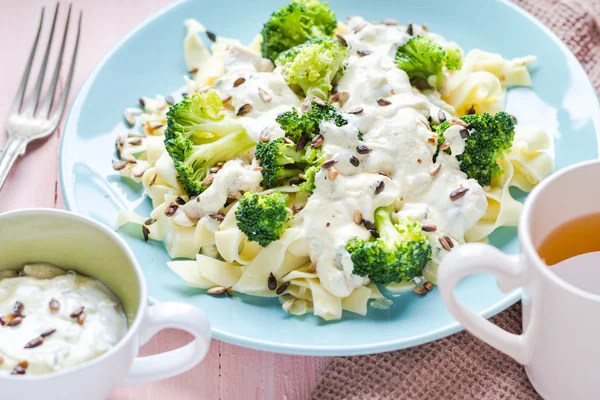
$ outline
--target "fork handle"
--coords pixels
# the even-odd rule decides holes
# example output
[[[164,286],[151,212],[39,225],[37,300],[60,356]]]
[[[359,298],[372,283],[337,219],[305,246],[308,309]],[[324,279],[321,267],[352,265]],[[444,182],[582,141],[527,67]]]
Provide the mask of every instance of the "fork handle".
[[[5,144],[0,157],[0,191],[12,167],[18,156],[24,153],[28,141],[26,137],[15,135],[8,136],[8,140]]]

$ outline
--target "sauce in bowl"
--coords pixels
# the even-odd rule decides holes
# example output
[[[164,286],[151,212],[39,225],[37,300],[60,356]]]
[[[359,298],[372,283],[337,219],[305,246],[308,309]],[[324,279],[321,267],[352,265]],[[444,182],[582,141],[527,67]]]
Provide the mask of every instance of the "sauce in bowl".
[[[117,344],[127,331],[127,319],[119,301],[109,289],[97,280],[47,264],[26,265],[21,271],[0,271],[0,375],[37,375],[61,371],[98,357]]]

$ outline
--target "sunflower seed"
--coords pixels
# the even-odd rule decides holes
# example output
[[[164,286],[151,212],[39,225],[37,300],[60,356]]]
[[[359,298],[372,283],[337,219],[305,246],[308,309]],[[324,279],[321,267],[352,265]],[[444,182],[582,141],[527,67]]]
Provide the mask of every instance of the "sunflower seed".
[[[392,103],[388,100],[383,98],[381,98],[377,100],[377,103],[381,106],[387,106],[391,104]]]
[[[86,317],[86,314],[82,312],[77,318],[77,322],[79,325],[83,325],[84,322]]]
[[[135,164],[137,163],[137,159],[132,155],[131,154],[127,154],[123,157],[126,162],[130,163]]]
[[[270,273],[268,279],[268,289],[272,291],[276,289],[277,287],[277,281],[273,273]]]
[[[450,143],[446,141],[447,142],[445,142],[440,146],[440,150],[443,151],[448,149],[449,147],[450,149]]]
[[[476,110],[474,105],[471,105],[471,106],[467,112],[468,115],[471,115],[476,114]]]
[[[468,129],[464,128],[461,128],[459,132],[462,139],[467,139],[470,135]]]
[[[175,200],[175,202],[179,205],[185,205],[186,203],[186,202],[182,197],[178,196]]]
[[[22,323],[22,317],[20,316],[15,316],[14,314],[10,314],[6,317],[10,317],[6,319],[6,325],[11,327],[16,326]]]
[[[423,286],[427,291],[431,291],[433,288],[433,284],[431,282],[427,281],[423,284]]]
[[[329,174],[329,178],[331,181],[335,181],[337,178],[339,174],[339,173],[335,168],[331,168]]]
[[[150,233],[150,230],[146,227],[148,226],[142,225],[142,231],[143,237],[145,242],[148,242]]]
[[[317,97],[316,97],[311,101],[315,104],[321,108],[327,107],[326,106],[325,102],[321,99]]]
[[[126,162],[120,160],[118,161],[114,161],[112,165],[112,166],[115,171],[119,171],[125,168],[127,164]]]
[[[165,209],[165,215],[168,217],[170,217],[174,215],[178,209],[180,207],[176,204],[172,203]]]
[[[452,240],[449,236],[445,235],[447,236],[444,236],[444,238],[447,242],[450,247],[450,248],[454,248],[454,244]]]
[[[221,295],[227,292],[227,288],[222,286],[218,286],[208,289],[206,293],[210,295]]]
[[[379,181],[379,183],[377,184],[375,189],[374,192],[375,195],[379,194],[384,190],[385,186],[385,185],[384,181]]]
[[[245,83],[246,79],[243,77],[239,77],[234,81],[233,86],[234,88],[239,86]]]
[[[146,134],[138,132],[128,132],[127,137],[130,138],[143,138],[147,136]],[[121,142],[121,144],[124,144],[124,140],[123,136],[119,135]]]
[[[417,286],[413,288],[414,292],[420,295],[424,295],[427,294],[428,290],[423,287],[419,286]]]
[[[356,209],[353,216],[353,220],[357,225],[361,225],[361,224],[363,220],[362,212],[361,211],[357,209],[357,211]]]
[[[259,96],[263,102],[267,103],[271,102],[273,97],[272,96],[267,90],[261,87],[260,86],[258,90]]]
[[[438,239],[439,242],[444,249],[445,250],[449,252],[451,249],[451,247],[450,246],[446,240],[443,236],[439,236]]]
[[[204,180],[202,183],[202,185],[206,186],[211,185],[214,180],[215,176],[214,174],[209,174]]]
[[[215,34],[212,32],[207,30],[206,33],[207,37],[213,42],[215,42],[217,38]]]
[[[140,115],[142,114],[142,110],[137,108],[126,108],[124,112],[124,117],[128,124],[132,126],[135,125],[136,121],[135,117]]]
[[[121,145],[125,144],[125,137],[124,139],[123,135],[118,135],[115,142],[116,147],[117,145]],[[129,137],[129,134],[128,135]]]
[[[361,50],[357,51],[357,53],[360,57],[364,57],[369,55],[373,53],[371,50]]]
[[[285,143],[290,144],[294,144],[294,142],[290,139],[289,138],[284,136],[283,139]]]
[[[451,118],[449,122],[451,126],[452,125],[459,125],[466,128],[468,127],[468,124],[462,120],[458,118]]]
[[[218,172],[221,168],[217,166],[213,166],[215,167],[211,167],[209,170],[209,172],[214,173]]]
[[[336,38],[340,43],[342,46],[347,47],[348,47],[348,44],[346,40],[342,35],[338,34],[336,34]]]
[[[407,30],[406,28],[406,33],[411,36],[415,35],[414,34],[413,24],[412,23],[408,23]]]
[[[343,107],[345,103],[346,103],[350,96],[349,92],[345,90],[342,90],[337,92],[332,96],[331,103],[339,102],[340,107]]]
[[[363,112],[365,110],[361,107],[356,107],[346,112],[349,114],[352,114],[357,115]]]
[[[44,341],[44,337],[40,336],[36,338],[27,343],[24,347],[26,349],[34,348],[40,346]]]
[[[455,190],[450,193],[450,198],[453,202],[454,201],[461,199],[469,190],[470,189],[465,187],[461,187]]]
[[[305,98],[301,105],[301,109],[302,113],[306,113],[310,111],[312,107],[311,105],[311,101],[307,98]]]
[[[252,111],[253,110],[253,106],[250,104],[248,103],[243,105],[238,109],[237,116],[242,116],[246,115]]]
[[[157,220],[153,218],[149,218],[144,221],[144,225],[150,226],[151,225],[155,223],[156,221]]]
[[[321,167],[325,169],[328,169],[334,166],[338,161],[334,159],[329,159],[322,163]]]
[[[172,105],[175,104],[175,100],[174,100],[173,96],[169,95],[165,97],[165,101],[168,105]]]
[[[132,175],[137,178],[141,178],[144,174],[146,170],[146,168],[144,167],[140,167],[132,170]]]
[[[362,155],[368,154],[371,150],[369,147],[364,144],[358,144],[356,148],[357,153],[361,154]]]
[[[59,311],[60,309],[60,304],[57,299],[52,298],[49,303],[49,308],[52,313],[55,313]]]
[[[440,109],[438,112],[438,119],[440,123],[440,124],[445,122],[446,120],[446,116],[444,112]]]
[[[436,176],[438,172],[439,172],[441,168],[441,164],[437,164],[429,172],[431,176]]]
[[[260,141],[263,142],[269,142],[271,138],[271,132],[269,128],[264,128],[261,133],[260,136]]]
[[[356,157],[352,155],[349,160],[352,165],[356,167],[358,167],[360,165],[360,161]]]
[[[191,68],[188,72],[192,74],[193,74],[197,73],[199,69],[196,67]],[[198,91],[195,92],[199,93]]]
[[[373,222],[363,218],[362,221],[363,226],[369,231],[376,230],[376,228]]]
[[[391,18],[387,18],[387,19],[382,20],[383,24],[391,26],[397,25],[398,23],[395,19]]]
[[[354,33],[358,33],[359,32],[366,26],[367,26],[367,23],[364,23],[362,24],[356,28],[354,29]]]
[[[24,305],[22,302],[18,301],[16,301],[13,310],[13,314],[18,316],[22,315],[24,309]]]
[[[154,182],[155,184],[157,178],[157,174],[155,173],[154,173],[148,182],[149,187],[150,186],[154,185]]]
[[[11,375],[22,375],[26,374],[26,371],[28,367],[28,362],[26,361],[22,361],[16,366],[15,366],[11,373]]]
[[[148,124],[149,129],[153,131],[161,128],[165,125],[164,124],[159,122],[153,122]]]
[[[133,138],[128,141],[128,143],[131,145],[135,145],[133,146],[141,145],[142,143],[142,138]]]
[[[141,107],[144,108],[145,108],[145,101],[141,96],[138,100]]]
[[[309,139],[309,137],[305,135],[302,135],[298,141],[298,142],[296,145],[296,151],[299,151],[305,148],[308,143]]]
[[[313,148],[317,148],[322,146],[324,142],[324,139],[322,135],[320,134],[319,134],[315,136],[315,137],[311,142],[311,147]]]
[[[292,307],[295,302],[295,299],[291,299],[286,301],[282,304],[282,308],[285,312],[289,313]]]
[[[121,157],[122,150],[122,146],[121,144],[117,144],[116,149],[116,153],[118,158],[120,159]]]
[[[428,143],[434,145],[436,145],[437,139],[434,137],[429,137],[428,139]]]
[[[308,267],[306,271],[308,273],[315,273],[316,271],[317,263],[315,262],[311,262]]]
[[[71,313],[70,316],[72,318],[76,318],[83,313],[84,309],[83,305]]]
[[[424,121],[421,121],[422,124],[431,132],[432,132],[432,130],[429,124]]]
[[[379,233],[375,230],[369,230],[370,234],[375,238],[379,238],[380,237]]]
[[[437,227],[435,224],[429,224],[425,225],[422,225],[422,230],[426,232],[432,232],[436,231]]]
[[[277,288],[276,293],[277,295],[281,295],[289,286],[290,285],[290,281],[285,281],[287,282],[284,282]]]
[[[224,220],[225,216],[223,214],[217,213],[211,213],[210,212],[209,217],[217,221],[222,222]]]
[[[51,329],[46,331],[41,334],[39,335],[44,338],[51,335],[56,332],[56,329]]]

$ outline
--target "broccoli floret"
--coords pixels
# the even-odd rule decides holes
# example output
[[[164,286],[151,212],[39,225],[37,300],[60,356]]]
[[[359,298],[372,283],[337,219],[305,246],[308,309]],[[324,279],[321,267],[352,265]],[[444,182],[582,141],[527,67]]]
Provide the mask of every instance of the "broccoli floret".
[[[256,143],[247,133],[241,124],[234,119],[226,118],[223,113],[223,104],[218,94],[214,90],[201,94],[195,94],[185,97],[183,101],[172,106],[167,114],[168,124],[165,134],[165,148],[173,160],[178,176],[178,180],[184,188],[188,195],[193,196],[201,193],[211,184],[204,181],[210,173],[209,169],[219,162],[232,159],[241,153],[253,147]]]
[[[239,205],[235,213],[239,229],[247,236],[250,241],[258,242],[262,247],[266,247],[272,242],[278,240],[284,232],[290,213],[286,205],[288,195],[278,192],[266,195],[258,194],[248,190],[239,201]]]
[[[346,250],[350,253],[354,266],[353,273],[360,276],[367,276],[373,282],[386,285],[410,280],[422,274],[423,269],[431,258],[432,250],[427,238],[423,231],[420,222],[405,218],[395,223],[392,218],[393,206],[378,208],[375,213],[375,225],[380,238],[372,240],[353,239],[346,244]]]
[[[305,170],[304,174],[303,174],[305,181],[299,185],[300,190],[304,192],[309,193],[309,195],[313,193],[316,186],[315,182],[315,178],[321,167],[315,166],[311,166]]]
[[[274,12],[266,23],[265,23],[261,32],[262,38],[261,51],[263,57],[275,61],[280,53],[309,40],[314,38],[331,37],[337,26],[337,21],[334,14],[329,8],[327,3],[321,3],[317,0],[295,0],[290,4],[285,6]]]
[[[282,75],[289,85],[298,85],[308,98],[318,97],[322,99],[327,99],[332,88],[332,82],[337,79],[342,75],[345,63],[348,56],[347,49],[343,46],[337,40],[329,38],[320,38],[316,39],[312,39],[289,50],[281,54],[276,61],[276,65],[283,67]]]
[[[448,70],[460,69],[462,61],[462,55],[460,49],[455,47],[446,49],[436,43],[432,40],[424,36],[419,35],[413,37],[404,44],[399,47],[395,56],[395,64],[401,69],[406,72],[412,84],[420,88],[430,87],[439,88],[443,80],[443,68],[445,65]],[[430,79],[431,75],[435,77],[435,82]]]
[[[314,186],[314,171],[309,171],[311,167],[316,166],[322,162],[322,153],[320,148],[311,148],[308,146],[303,149],[297,149],[296,144],[286,142],[284,139],[280,138],[269,142],[259,142],[256,147],[255,158],[260,161],[263,178],[261,185],[270,188],[281,186],[288,184],[299,184],[302,190],[312,193]],[[306,183],[312,179],[312,185]],[[304,176],[304,180],[300,179],[300,176]]]
[[[466,115],[461,118],[468,126],[469,135],[466,140],[464,152],[456,157],[459,162],[460,169],[470,178],[474,179],[482,186],[489,186],[493,178],[503,172],[497,161],[503,158],[505,153],[511,148],[514,137],[515,124],[511,115],[505,112],[498,112],[493,116],[489,113]],[[436,128],[436,132],[440,135],[438,142],[440,146],[444,141],[443,133],[451,126],[447,121]]]
[[[319,125],[321,121],[332,121],[336,126],[340,127],[347,124],[347,121],[336,111],[335,107],[325,101],[325,106],[320,106],[313,102],[310,111],[302,115],[294,108],[290,111],[280,114],[276,120],[285,133],[285,136],[297,143],[304,134],[310,140],[320,133]]]

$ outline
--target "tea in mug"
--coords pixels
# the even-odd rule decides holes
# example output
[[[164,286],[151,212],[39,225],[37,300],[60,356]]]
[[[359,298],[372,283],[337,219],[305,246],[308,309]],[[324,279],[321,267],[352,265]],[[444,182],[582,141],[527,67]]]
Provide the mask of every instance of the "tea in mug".
[[[600,213],[595,213],[576,218],[561,225],[549,234],[543,241],[537,250],[540,257],[548,266],[552,266],[570,258],[583,254],[600,251]]]

